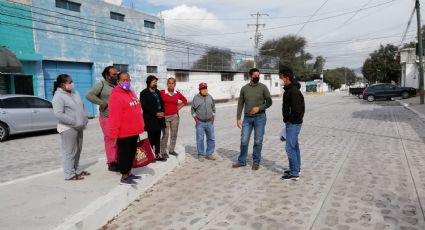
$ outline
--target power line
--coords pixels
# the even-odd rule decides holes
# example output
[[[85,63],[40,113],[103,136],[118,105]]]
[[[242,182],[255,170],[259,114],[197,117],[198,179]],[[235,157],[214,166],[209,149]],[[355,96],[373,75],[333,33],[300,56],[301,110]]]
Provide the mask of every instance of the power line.
[[[406,27],[402,35],[399,46],[398,45],[399,50],[402,45],[406,37],[406,35],[411,24],[414,14],[416,10],[416,9],[414,6],[408,22]]]
[[[316,10],[309,18],[302,26],[297,32],[296,35],[298,35],[310,21],[316,14],[329,0],[325,0],[325,2],[317,9]]]

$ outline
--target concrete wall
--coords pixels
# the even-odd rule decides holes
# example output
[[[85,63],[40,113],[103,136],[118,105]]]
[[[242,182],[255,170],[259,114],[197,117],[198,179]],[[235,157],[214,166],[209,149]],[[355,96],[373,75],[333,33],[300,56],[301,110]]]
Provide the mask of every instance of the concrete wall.
[[[412,87],[418,89],[419,87],[419,78],[418,63],[416,60],[416,52],[414,48],[411,48],[407,49],[403,49],[400,53],[400,61],[402,69],[401,72],[401,86],[410,87]],[[424,82],[425,84],[425,79]]]
[[[189,73],[189,82],[177,82],[176,87],[190,102],[195,95],[199,93],[198,86],[200,82],[206,82],[208,85],[208,89],[209,93],[213,96],[215,100],[225,100],[237,98],[239,97],[240,90],[243,86],[249,82],[249,80],[244,80],[244,73],[235,73],[233,81],[221,81],[221,72],[198,72],[194,71]],[[264,74],[260,74],[260,82],[266,85],[269,89],[272,95],[277,95],[281,94],[281,88],[278,82],[278,74],[271,74],[271,80],[264,80]],[[173,70],[168,70],[168,77],[175,77],[175,71]],[[165,81],[159,83],[159,88],[166,88]]]

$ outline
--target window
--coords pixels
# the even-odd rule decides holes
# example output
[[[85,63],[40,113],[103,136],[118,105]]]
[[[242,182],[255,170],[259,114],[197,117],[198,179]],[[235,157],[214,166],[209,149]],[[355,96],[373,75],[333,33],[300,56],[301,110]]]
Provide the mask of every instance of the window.
[[[222,73],[221,76],[221,81],[233,81],[234,79],[234,74],[230,73]]]
[[[144,27],[148,28],[155,29],[155,22],[150,21],[146,20],[144,20]]]
[[[176,72],[175,74],[175,78],[177,82],[188,82],[189,80],[189,72]]]
[[[24,100],[26,101],[30,108],[52,108],[52,104],[48,101],[43,100],[38,98],[29,97],[25,97]]]
[[[56,0],[56,7],[72,11],[79,12],[80,12],[81,4],[79,3],[74,2],[66,0]]]
[[[111,10],[110,14],[110,18],[114,20],[123,21],[124,21],[125,15],[119,13],[113,12]]]
[[[14,109],[19,108],[26,108],[28,107],[23,98],[19,97],[13,97],[11,98],[7,98],[3,100],[3,104],[4,108]]]
[[[147,73],[158,73],[158,67],[156,66],[147,66]]]
[[[117,70],[119,72],[128,72],[129,70],[129,65],[127,64],[113,64],[113,65]]]
[[[271,80],[271,75],[269,74],[264,74],[264,80]]]

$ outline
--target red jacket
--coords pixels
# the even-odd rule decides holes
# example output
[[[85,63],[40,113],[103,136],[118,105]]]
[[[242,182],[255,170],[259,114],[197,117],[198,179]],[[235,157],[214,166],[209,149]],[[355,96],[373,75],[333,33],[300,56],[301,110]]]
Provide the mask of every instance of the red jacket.
[[[110,136],[113,138],[121,138],[138,135],[144,132],[144,123],[142,113],[141,105],[139,100],[133,91],[124,91],[121,87],[117,86],[112,91],[111,95],[109,99],[109,116]]]
[[[161,95],[164,105],[164,112],[165,116],[173,115],[178,113],[178,100],[181,100],[184,105],[188,104],[187,103],[187,99],[180,93],[181,92],[175,91],[175,94],[172,96],[168,94],[168,89],[166,92],[166,89],[162,89],[164,90],[160,90]]]

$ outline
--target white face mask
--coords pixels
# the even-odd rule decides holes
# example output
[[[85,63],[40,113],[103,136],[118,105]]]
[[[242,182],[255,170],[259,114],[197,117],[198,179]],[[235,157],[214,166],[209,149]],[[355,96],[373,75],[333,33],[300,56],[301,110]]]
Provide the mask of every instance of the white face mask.
[[[71,84],[65,84],[65,89],[69,91],[72,91],[74,88],[74,83],[69,83]]]

